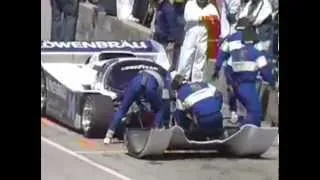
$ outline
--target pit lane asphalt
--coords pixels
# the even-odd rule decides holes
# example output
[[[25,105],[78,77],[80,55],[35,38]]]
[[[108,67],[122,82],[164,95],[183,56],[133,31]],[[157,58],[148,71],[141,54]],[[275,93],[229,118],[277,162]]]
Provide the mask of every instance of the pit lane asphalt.
[[[114,171],[133,180],[140,180],[144,179],[153,180],[161,180],[165,179],[170,180],[179,179],[192,180],[196,179],[203,180],[219,179],[228,180],[240,179],[253,180],[274,180],[278,179],[278,146],[274,145],[263,155],[261,159],[233,158],[224,157],[214,152],[201,154],[191,153],[169,153],[156,159],[139,160],[131,157],[126,154],[126,150],[122,144],[115,144],[107,146],[103,145],[102,139],[89,139],[85,138],[80,134],[63,126],[59,125],[48,119],[41,118],[41,134],[42,138],[41,143],[41,160],[42,166],[41,171],[43,180],[86,179],[93,179],[97,180],[108,179],[122,179],[92,165],[92,163],[83,160],[54,146],[43,139],[44,138],[58,145],[68,149],[73,153]]]

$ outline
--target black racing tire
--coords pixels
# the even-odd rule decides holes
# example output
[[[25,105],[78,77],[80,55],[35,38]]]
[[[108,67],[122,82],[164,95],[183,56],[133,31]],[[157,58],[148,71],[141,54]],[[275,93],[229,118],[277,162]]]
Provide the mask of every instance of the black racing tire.
[[[262,95],[262,100],[263,116],[263,120],[269,124],[272,126],[270,127],[274,127],[278,126],[279,116],[278,118],[278,113],[279,109],[278,102],[277,91],[273,90],[269,88],[265,88],[265,89]]]
[[[84,102],[82,109],[82,113],[81,128],[82,131],[84,136],[88,138],[103,137],[105,134],[107,130],[108,126],[112,119],[114,112],[114,108],[112,100],[109,96],[105,96],[98,94],[90,94],[85,97]]]
[[[269,100],[270,90],[268,88],[264,87],[262,90],[261,98],[262,110],[263,115],[262,120],[263,121],[265,121],[267,116],[267,111]]]
[[[41,72],[41,116],[45,116],[46,112],[46,104],[47,96],[46,83],[46,79],[45,74],[42,70]]]
[[[276,106],[274,105],[269,105],[268,109],[269,108],[270,109],[267,115],[268,115],[269,119],[271,119],[271,126],[274,127],[279,127],[279,105],[278,92],[273,90],[270,94],[270,98],[269,102],[272,102],[272,104],[277,104]]]

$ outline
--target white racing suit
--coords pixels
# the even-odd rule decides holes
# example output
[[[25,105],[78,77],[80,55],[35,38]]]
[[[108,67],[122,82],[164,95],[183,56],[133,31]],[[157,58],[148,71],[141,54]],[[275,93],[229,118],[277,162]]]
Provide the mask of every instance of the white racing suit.
[[[223,39],[227,37],[229,35],[235,33],[235,28],[236,22],[230,22],[228,19],[228,15],[234,15],[234,16],[239,12],[240,6],[240,0],[217,0],[217,1],[219,4],[221,11],[221,31],[220,38]]]
[[[200,81],[204,81],[204,74],[205,66],[207,58],[207,46],[208,34],[205,25],[200,22],[202,16],[219,16],[218,11],[214,5],[210,3],[202,9],[198,6],[196,0],[190,0],[185,4],[184,18],[186,22],[185,29],[185,36],[183,44],[181,48],[180,58],[178,63],[177,72],[183,75],[189,80],[191,76],[191,82]]]
[[[260,50],[268,53],[268,59],[270,59],[273,54],[272,49],[272,40],[273,32],[272,24],[265,21],[272,15],[272,10],[273,12],[272,6],[269,1],[270,0],[260,0],[257,5],[256,7],[251,7],[253,6],[251,1],[248,2],[242,6],[241,6],[238,18],[239,19],[246,17],[250,19],[250,20],[257,29],[257,33],[259,38],[259,43],[256,44],[255,47]],[[250,10],[253,9],[252,13]]]

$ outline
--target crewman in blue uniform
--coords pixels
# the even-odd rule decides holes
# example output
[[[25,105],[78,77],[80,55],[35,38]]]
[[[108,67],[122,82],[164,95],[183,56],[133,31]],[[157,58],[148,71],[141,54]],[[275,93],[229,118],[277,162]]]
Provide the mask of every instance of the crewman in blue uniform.
[[[200,82],[190,82],[185,80],[184,76],[177,74],[174,78],[172,82],[172,90],[176,90],[176,110],[174,116],[178,125],[182,127],[185,131],[187,137],[191,139],[198,140],[206,140],[206,138],[218,138],[222,137],[223,133],[223,118],[221,110],[223,104],[223,100],[222,93],[218,90],[212,85],[208,83]]]
[[[169,72],[167,77],[161,76],[157,71],[149,70],[144,70],[139,72],[137,76],[133,78],[125,92],[123,99],[109,126],[104,142],[106,144],[112,143],[113,138],[116,131],[121,128],[124,124],[123,120],[126,116],[131,105],[135,102],[139,105],[142,101],[145,103],[149,103],[151,109],[144,109],[144,111],[154,112],[155,114],[154,127],[159,128],[163,126],[165,122],[169,120],[170,114],[170,109],[169,94],[168,90],[170,86],[170,77]]]
[[[231,112],[235,112],[237,108],[237,99],[243,104],[246,109],[247,113],[246,117],[239,117],[240,125],[249,124],[255,125],[259,127],[263,116],[261,104],[259,99],[259,95],[256,86],[258,72],[262,76],[263,80],[268,82],[271,87],[275,90],[275,79],[272,71],[272,67],[268,61],[264,53],[255,48],[255,43],[258,41],[256,33],[246,18],[239,20],[237,27],[238,32],[231,34],[221,46],[218,54],[214,77],[217,77],[221,67],[224,61],[227,61],[224,69],[228,85],[230,85],[231,96],[229,103]]]

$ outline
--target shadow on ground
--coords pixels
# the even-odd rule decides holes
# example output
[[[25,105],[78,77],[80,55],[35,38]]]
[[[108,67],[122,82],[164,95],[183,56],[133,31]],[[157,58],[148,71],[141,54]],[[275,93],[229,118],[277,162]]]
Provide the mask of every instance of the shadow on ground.
[[[220,158],[227,159],[246,159],[265,160],[273,160],[277,159],[274,157],[274,158],[258,156],[243,156],[241,157],[233,155],[222,153],[215,152],[205,153],[190,153],[186,152],[180,153],[173,153],[169,152],[171,153],[166,153],[162,155],[152,156],[148,156],[141,158],[143,160],[150,161],[151,164],[155,162],[153,161],[163,161],[178,160],[197,159],[209,159],[207,160],[216,159],[222,159]],[[128,153],[126,153],[127,155],[132,157],[135,158],[134,156]]]

